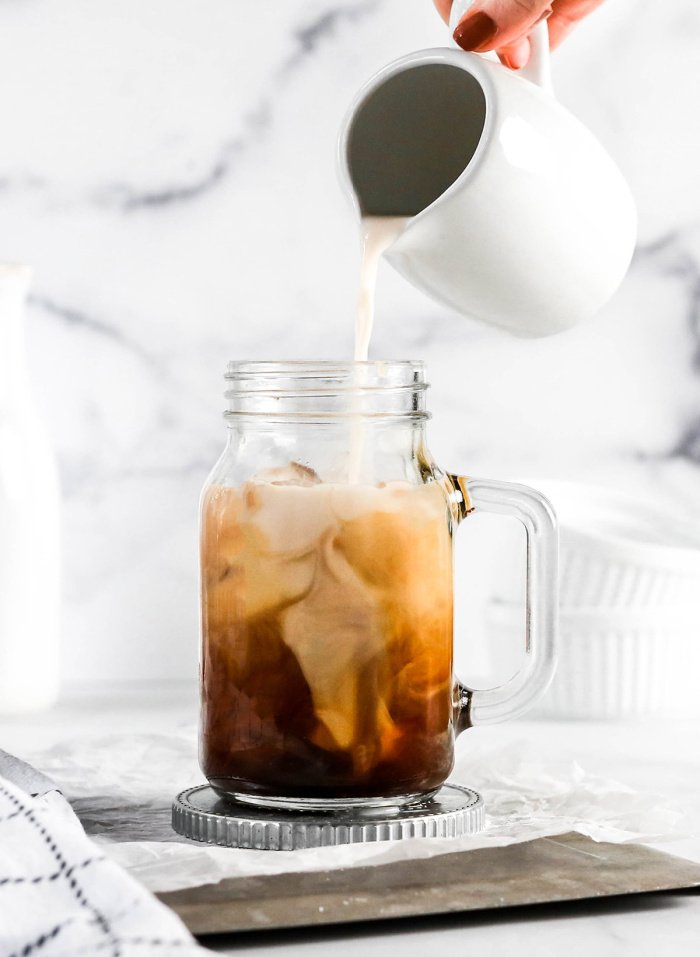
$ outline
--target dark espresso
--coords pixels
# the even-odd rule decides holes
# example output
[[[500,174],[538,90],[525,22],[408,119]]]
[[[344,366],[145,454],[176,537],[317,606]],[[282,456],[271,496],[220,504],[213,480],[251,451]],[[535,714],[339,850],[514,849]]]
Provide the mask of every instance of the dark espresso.
[[[204,497],[202,530],[203,609],[201,766],[210,781],[219,791],[253,796],[325,799],[392,797],[429,791],[440,786],[452,769],[452,545],[445,493],[438,483],[419,487],[395,482],[382,487],[323,484],[309,471],[293,466],[293,485],[254,480],[238,488],[212,486]]]

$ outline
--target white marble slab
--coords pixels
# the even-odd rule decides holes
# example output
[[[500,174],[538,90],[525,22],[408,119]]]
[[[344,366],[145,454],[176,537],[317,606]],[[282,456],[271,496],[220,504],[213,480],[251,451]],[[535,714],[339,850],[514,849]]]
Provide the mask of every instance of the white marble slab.
[[[349,356],[358,254],[353,215],[335,180],[334,147],[341,116],[358,86],[378,67],[407,50],[445,43],[449,37],[427,0],[289,0],[285,3],[176,0],[14,0],[0,4],[0,256],[34,263],[37,278],[28,318],[31,359],[38,394],[60,458],[65,500],[65,678],[71,682],[193,675],[196,658],[196,513],[198,491],[223,442],[221,371],[229,357]],[[640,208],[640,249],[622,291],[594,322],[548,342],[516,342],[437,307],[384,268],[373,355],[425,358],[433,385],[432,449],[440,462],[472,474],[577,476],[652,487],[697,509],[700,498],[700,194],[697,183],[700,11],[695,1],[608,0],[554,58],[557,94],[601,137],[630,179]]]

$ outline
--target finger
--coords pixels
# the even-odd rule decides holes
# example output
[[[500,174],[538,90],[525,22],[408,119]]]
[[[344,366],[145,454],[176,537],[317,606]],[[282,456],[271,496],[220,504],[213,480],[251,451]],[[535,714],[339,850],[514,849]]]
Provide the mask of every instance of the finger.
[[[531,50],[529,38],[525,37],[521,37],[513,43],[498,49],[497,52],[501,63],[513,70],[518,70],[524,67],[529,60]]]
[[[449,22],[449,17],[452,4],[452,0],[434,0],[434,3],[440,15],[446,23]]]
[[[548,22],[551,48],[555,49],[571,31],[578,22],[600,6],[603,0],[553,0],[553,13]]]
[[[549,12],[552,0],[478,0],[461,20],[454,33],[454,40],[464,49],[479,52],[508,47],[529,32],[536,22]]]

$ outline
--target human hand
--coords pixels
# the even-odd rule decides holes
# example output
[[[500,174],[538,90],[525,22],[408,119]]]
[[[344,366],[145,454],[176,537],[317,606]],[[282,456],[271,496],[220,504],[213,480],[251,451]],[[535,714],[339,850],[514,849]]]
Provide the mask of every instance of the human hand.
[[[558,46],[576,24],[601,4],[604,0],[475,0],[474,4],[460,21],[454,33],[454,40],[465,50],[479,52],[495,50],[503,64],[513,69],[520,69],[528,62],[530,54],[529,32],[536,23],[548,16],[550,48]],[[433,0],[444,21],[449,22],[452,0]]]

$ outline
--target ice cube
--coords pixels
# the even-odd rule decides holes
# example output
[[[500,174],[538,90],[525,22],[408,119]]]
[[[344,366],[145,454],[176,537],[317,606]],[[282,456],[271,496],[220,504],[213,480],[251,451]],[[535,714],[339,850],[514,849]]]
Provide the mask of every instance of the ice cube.
[[[252,482],[275,485],[307,487],[320,484],[321,480],[316,472],[311,468],[295,461],[291,461],[288,465],[261,470],[254,475]]]
[[[336,521],[329,504],[330,487],[321,484],[306,486],[268,484],[250,482],[243,489],[246,506],[240,518],[243,527],[249,524],[261,534],[263,540],[259,545],[266,553],[290,556],[300,556],[317,547],[322,536]]]
[[[258,485],[264,500],[268,494],[272,500],[259,502],[245,490],[214,486],[206,495],[203,512],[202,556],[207,598],[207,612],[210,623],[220,627],[230,626],[242,617],[250,618],[264,613],[277,611],[298,600],[311,588],[316,562],[315,546],[324,526],[315,509],[307,516],[288,501],[288,495],[302,490]],[[320,523],[315,527],[310,520],[315,515]]]

